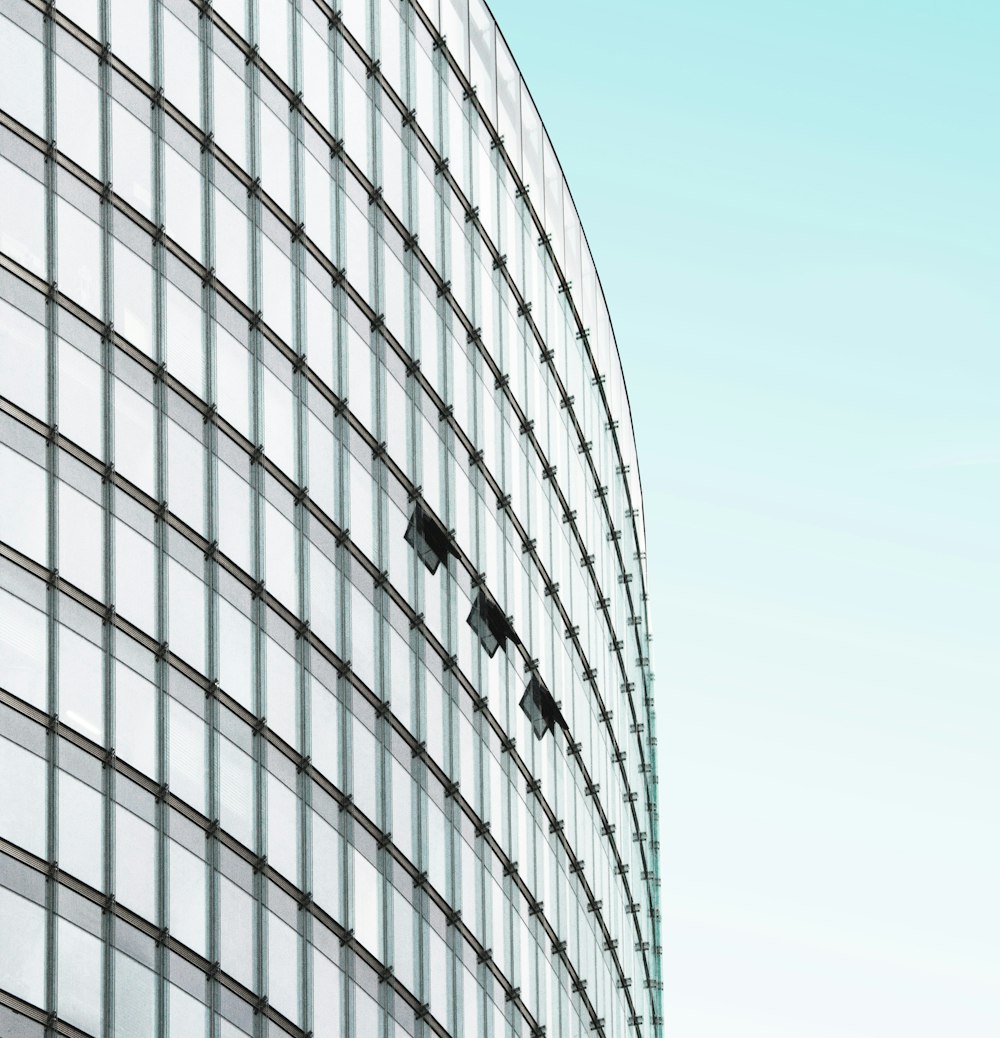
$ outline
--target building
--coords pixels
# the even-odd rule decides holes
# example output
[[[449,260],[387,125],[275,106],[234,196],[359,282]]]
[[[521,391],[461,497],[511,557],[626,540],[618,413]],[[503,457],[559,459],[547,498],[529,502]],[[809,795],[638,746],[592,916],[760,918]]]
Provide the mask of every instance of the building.
[[[347,0],[339,13],[320,0],[0,0],[0,1033],[6,1036],[79,1035],[143,1038],[415,1035],[643,1038],[660,1033],[656,786],[641,496],[627,397],[607,309],[571,196],[534,104],[483,0]]]

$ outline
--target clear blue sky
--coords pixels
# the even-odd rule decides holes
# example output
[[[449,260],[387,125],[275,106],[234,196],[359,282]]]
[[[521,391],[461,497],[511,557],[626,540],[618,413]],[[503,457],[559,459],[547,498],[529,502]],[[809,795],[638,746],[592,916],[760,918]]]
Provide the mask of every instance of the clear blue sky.
[[[664,866],[666,1035],[671,1038],[993,1038],[1000,1036],[1000,4],[995,0],[492,0],[563,163],[605,285],[630,387],[645,494],[657,683]]]

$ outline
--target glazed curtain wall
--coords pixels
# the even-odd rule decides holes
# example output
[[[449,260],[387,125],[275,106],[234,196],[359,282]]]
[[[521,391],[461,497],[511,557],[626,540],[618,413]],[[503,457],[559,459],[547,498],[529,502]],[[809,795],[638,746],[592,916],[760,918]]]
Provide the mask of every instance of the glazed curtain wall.
[[[48,1013],[87,1034],[390,1033],[506,1034],[653,1033],[659,1012],[654,750],[638,517],[606,394],[553,249],[508,152],[423,12],[408,5],[331,11],[313,4],[88,3],[44,5],[0,0],[0,674],[3,789],[0,981],[11,1033],[35,1034]],[[431,575],[405,536],[417,503],[451,532],[456,557]],[[519,703],[533,674],[559,699],[569,729],[537,740]],[[466,620],[482,592],[508,616],[518,639],[491,659]]]

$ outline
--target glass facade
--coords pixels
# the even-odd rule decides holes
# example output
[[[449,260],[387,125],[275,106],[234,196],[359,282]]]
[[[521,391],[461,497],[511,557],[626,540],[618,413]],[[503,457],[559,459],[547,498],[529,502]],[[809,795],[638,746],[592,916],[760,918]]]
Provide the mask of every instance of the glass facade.
[[[345,0],[339,11],[322,0],[0,0],[0,1035],[110,1038],[428,1036],[644,1038],[661,1032],[656,765],[641,496],[627,397],[601,286],[558,162],[500,31],[481,0]]]

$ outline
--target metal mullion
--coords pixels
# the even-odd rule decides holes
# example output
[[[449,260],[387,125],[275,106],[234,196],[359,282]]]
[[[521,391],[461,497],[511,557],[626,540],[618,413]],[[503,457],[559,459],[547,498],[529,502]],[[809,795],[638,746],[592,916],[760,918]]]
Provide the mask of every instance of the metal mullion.
[[[58,884],[50,877],[45,892],[47,955],[44,1006],[50,1013],[56,1013],[58,1004]],[[55,727],[49,727],[46,740],[47,817],[46,856],[49,862],[56,862],[58,853],[58,739]],[[58,711],[58,591],[54,583],[49,582],[46,595],[48,667],[47,680],[47,707],[50,717],[54,719]],[[48,438],[46,455],[47,469],[46,491],[48,516],[47,543],[48,564],[53,570],[57,562],[58,537],[57,483],[58,477],[58,449],[56,437]],[[57,267],[56,203],[57,171],[54,147],[50,147],[45,163],[46,185],[46,210],[47,278],[50,285],[54,285]],[[58,308],[51,293],[46,303],[46,326],[48,373],[47,399],[48,421],[54,426],[57,419]],[[45,129],[47,139],[54,143],[56,122],[55,95],[55,27],[50,16],[43,21],[46,92]]]

